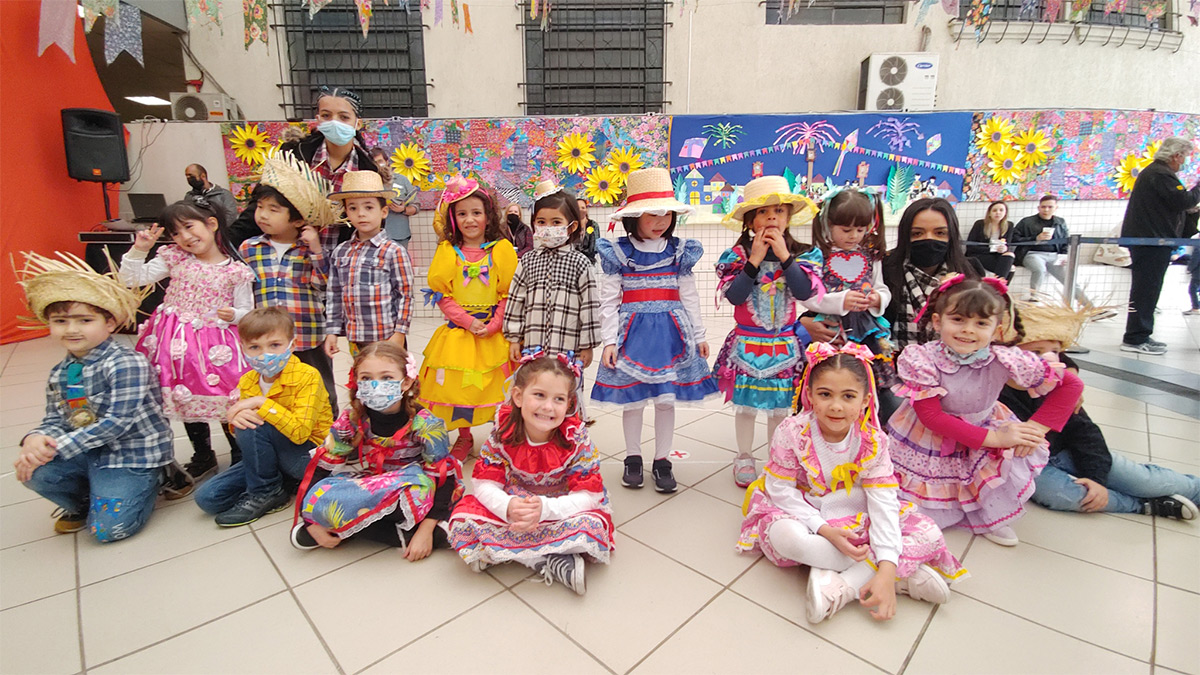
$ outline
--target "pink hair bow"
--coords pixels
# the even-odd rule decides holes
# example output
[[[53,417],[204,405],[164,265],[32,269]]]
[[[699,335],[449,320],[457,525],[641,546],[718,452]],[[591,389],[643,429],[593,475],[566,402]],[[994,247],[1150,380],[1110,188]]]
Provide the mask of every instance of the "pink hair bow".
[[[410,379],[418,379],[419,371],[416,359],[412,352],[408,352],[406,355],[406,377]]]

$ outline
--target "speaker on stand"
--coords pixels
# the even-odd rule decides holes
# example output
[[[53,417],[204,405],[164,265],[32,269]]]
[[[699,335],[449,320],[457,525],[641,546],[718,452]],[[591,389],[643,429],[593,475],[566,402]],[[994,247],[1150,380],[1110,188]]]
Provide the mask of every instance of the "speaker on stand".
[[[130,177],[122,124],[118,115],[111,111],[83,108],[67,108],[61,110],[68,175],[77,180],[101,183],[105,207],[106,219],[112,220],[111,208],[105,184],[129,181]]]

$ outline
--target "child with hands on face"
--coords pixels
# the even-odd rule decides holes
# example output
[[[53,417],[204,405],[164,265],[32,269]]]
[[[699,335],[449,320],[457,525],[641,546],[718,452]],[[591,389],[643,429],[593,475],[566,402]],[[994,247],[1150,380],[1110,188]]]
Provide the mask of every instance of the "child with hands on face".
[[[874,401],[875,386],[870,368],[872,354],[864,347],[850,342],[840,349],[819,341],[809,346],[806,352],[809,365],[801,385],[802,412],[783,421],[775,432],[765,472],[747,489],[743,524],[737,547],[742,552],[761,550],[771,562],[779,566],[810,565],[805,610],[809,623],[819,623],[857,598],[878,621],[894,617],[897,593],[938,604],[950,601],[948,582],[963,578],[967,573],[948,550],[937,524],[899,498],[885,433],[879,428]]]

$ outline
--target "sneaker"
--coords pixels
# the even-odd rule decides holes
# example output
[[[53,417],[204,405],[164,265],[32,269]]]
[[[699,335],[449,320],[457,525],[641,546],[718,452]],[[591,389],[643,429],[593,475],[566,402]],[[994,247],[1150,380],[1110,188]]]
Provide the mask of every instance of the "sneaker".
[[[1149,341],[1136,345],[1125,343],[1121,344],[1120,349],[1124,351],[1150,355],[1161,355],[1165,354],[1167,350],[1165,345],[1157,345],[1153,344]]]
[[[87,527],[87,518],[86,514],[79,514],[69,513],[64,509],[60,507],[53,512],[51,516],[57,518],[54,528],[55,532],[61,534],[67,534],[81,531]]]
[[[1185,310],[1181,313],[1185,316],[1195,316],[1200,315],[1200,309],[1194,309]]]
[[[1146,343],[1155,347],[1167,348],[1167,343],[1155,340],[1152,338],[1147,338]]]
[[[754,456],[744,456],[740,455],[734,459],[732,467],[733,474],[736,485],[741,488],[747,488],[757,477],[756,462]]]
[[[1149,515],[1170,518],[1180,520],[1192,520],[1196,518],[1198,513],[1197,506],[1190,500],[1182,495],[1174,494],[1173,495],[1149,499],[1145,504],[1144,511],[1145,515]]]
[[[644,480],[643,471],[643,459],[639,456],[627,456],[624,461],[624,471],[622,477],[622,484],[626,487],[634,489],[640,489],[643,485]]]
[[[857,599],[857,594],[837,572],[828,569],[810,568],[806,597],[806,615],[809,623],[816,624],[830,617],[847,604]]]
[[[461,462],[466,460],[469,454],[473,448],[474,440],[472,435],[468,433],[466,434],[460,433],[451,448],[450,453]]]
[[[983,533],[984,538],[998,545],[1009,547],[1013,547],[1019,545],[1019,540],[1013,529],[1008,526],[1002,526],[989,532]]]
[[[195,479],[182,467],[177,462],[173,461],[164,468],[164,481],[159,491],[166,500],[172,501],[181,499],[191,494],[195,488]]]
[[[233,507],[217,515],[214,519],[217,525],[224,527],[234,527],[246,525],[256,521],[265,515],[283,510],[290,501],[290,495],[278,487],[275,492],[265,495],[254,495],[247,493],[242,495]]]
[[[921,564],[909,577],[898,579],[896,583],[896,592],[907,595],[915,600],[923,601],[935,604],[943,604],[949,602],[951,596],[949,586],[938,572],[926,564]]]
[[[214,475],[217,471],[218,466],[215,454],[193,454],[192,458],[188,463],[184,465],[184,470],[192,477],[195,484],[199,483],[206,478]]]
[[[654,460],[652,464],[652,475],[654,479],[656,492],[664,493],[673,493],[677,488],[677,482],[673,475],[672,466],[671,462],[665,458]]]
[[[307,528],[308,523],[302,520],[292,528],[290,537],[293,547],[300,550],[310,550],[319,548],[319,545],[309,532]]]
[[[544,581],[550,586],[555,580],[562,584],[579,595],[583,595],[585,591],[585,567],[583,558],[581,554],[550,554],[534,569],[541,574]]]

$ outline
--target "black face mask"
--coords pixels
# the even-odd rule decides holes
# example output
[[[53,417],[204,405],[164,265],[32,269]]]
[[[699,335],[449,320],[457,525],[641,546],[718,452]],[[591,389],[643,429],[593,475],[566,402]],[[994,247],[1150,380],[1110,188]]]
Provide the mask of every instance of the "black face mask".
[[[510,213],[506,215],[507,224],[510,230],[510,231],[521,228],[522,222],[519,215]]]
[[[934,268],[945,262],[949,249],[949,242],[932,239],[923,239],[910,243],[909,254],[909,261],[917,268]]]
[[[199,178],[195,177],[188,177],[187,180],[192,189],[198,192],[203,191],[205,185],[204,181]]]

